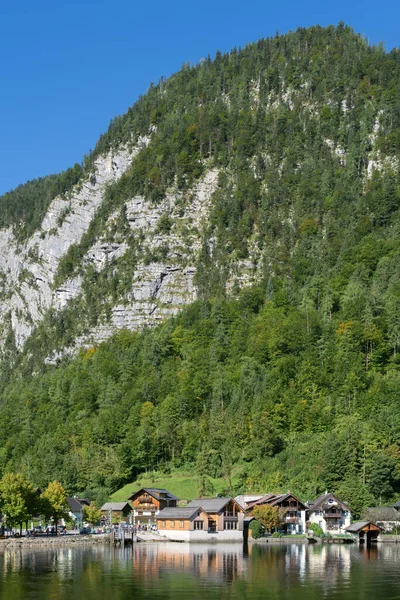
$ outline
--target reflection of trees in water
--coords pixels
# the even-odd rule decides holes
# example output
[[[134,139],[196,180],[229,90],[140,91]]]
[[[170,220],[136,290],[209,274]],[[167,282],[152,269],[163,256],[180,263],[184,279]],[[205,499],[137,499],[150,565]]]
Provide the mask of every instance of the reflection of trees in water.
[[[87,600],[117,597],[121,600],[130,600],[134,597],[157,597],[166,600],[181,600],[191,597],[207,597],[211,600],[221,597],[221,590],[230,589],[228,597],[253,599],[264,597],[306,600],[335,597],[344,600],[396,597],[399,579],[400,544],[383,544],[369,548],[337,545],[295,545],[249,544],[247,556],[240,544],[195,544],[162,543],[158,544],[137,544],[133,548],[115,549],[107,546],[86,548],[69,547],[36,551],[8,550],[0,554],[0,600],[45,600],[83,598]]]

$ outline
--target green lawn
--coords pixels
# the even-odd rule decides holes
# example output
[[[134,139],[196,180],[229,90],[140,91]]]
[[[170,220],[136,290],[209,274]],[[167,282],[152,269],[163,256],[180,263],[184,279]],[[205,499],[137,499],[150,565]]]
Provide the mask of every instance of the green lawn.
[[[110,501],[126,501],[132,493],[143,487],[165,488],[182,500],[191,500],[197,497],[198,493],[198,479],[196,476],[181,472],[168,474],[157,473],[143,474],[140,478],[133,482],[125,485],[110,496]],[[223,492],[227,485],[226,480],[220,479],[214,479],[210,478],[215,490],[213,495]],[[235,483],[235,477],[232,482]]]

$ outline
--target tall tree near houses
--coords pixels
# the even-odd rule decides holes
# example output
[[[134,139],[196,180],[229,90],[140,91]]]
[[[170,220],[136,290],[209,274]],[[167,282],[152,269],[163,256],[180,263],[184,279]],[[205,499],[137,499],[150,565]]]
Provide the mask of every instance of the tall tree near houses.
[[[278,507],[274,507],[267,504],[263,505],[257,506],[253,509],[252,515],[257,519],[260,520],[267,530],[271,531],[278,528],[281,520],[280,512]]]
[[[20,533],[22,533],[22,523],[27,523],[28,519],[34,515],[37,509],[37,495],[33,486],[21,473],[10,473],[5,474],[0,481],[0,509],[4,516],[4,519],[7,525],[13,526],[18,524],[20,527]]]
[[[59,518],[60,519],[68,517],[68,509],[67,496],[64,488],[58,481],[54,481],[49,483],[46,489],[41,496],[43,509],[46,518],[52,517],[55,522],[56,534],[57,532]]]

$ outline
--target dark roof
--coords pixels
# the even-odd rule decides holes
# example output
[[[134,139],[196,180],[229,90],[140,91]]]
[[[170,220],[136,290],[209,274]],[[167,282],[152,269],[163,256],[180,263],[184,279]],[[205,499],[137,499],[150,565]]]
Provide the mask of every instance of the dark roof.
[[[399,508],[400,508],[400,501],[398,501],[390,506],[392,506],[392,507],[396,509]]]
[[[201,507],[167,507],[160,511],[157,516],[157,519],[189,519],[196,515],[201,511]]]
[[[110,503],[106,503],[101,507],[100,511],[108,511],[110,510],[115,511],[122,511],[127,505],[130,510],[132,508],[129,502],[108,502]]]
[[[130,501],[137,495],[143,492],[146,492],[158,500],[180,500],[180,499],[167,490],[160,488],[143,488],[133,493],[129,498]]]
[[[304,508],[306,508],[303,502],[302,502],[295,496],[290,492],[282,494],[276,494],[270,493],[255,501],[248,504],[247,508],[249,509],[259,505],[268,504],[272,506],[275,506],[288,499],[292,498],[297,501],[299,505],[300,505]]]
[[[90,500],[87,498],[78,498],[78,501],[82,504],[89,506],[90,504]]]
[[[77,498],[71,497],[67,497],[67,501],[69,506],[70,511],[74,513],[78,513],[82,512],[83,508],[82,505]]]
[[[268,493],[258,499],[248,503],[247,506],[248,509],[252,508],[257,505],[262,505],[260,504],[269,503],[270,499],[274,499],[278,496],[276,494]]]
[[[332,499],[340,506],[345,510],[350,510],[348,505],[344,502],[339,499],[332,493],[327,493],[320,496],[315,500],[313,502],[309,502],[309,507],[312,511],[313,510],[319,509],[322,505],[330,499]]]
[[[229,502],[233,500],[231,497],[223,497],[221,498],[218,497],[214,498],[205,498],[195,499],[191,501],[188,505],[190,507],[200,507],[207,513],[212,512],[210,513],[220,512]]]
[[[361,522],[356,522],[345,528],[345,531],[352,533],[357,533],[359,532],[367,526],[371,524],[380,529],[381,529],[379,526],[374,523],[370,521],[359,521]]]

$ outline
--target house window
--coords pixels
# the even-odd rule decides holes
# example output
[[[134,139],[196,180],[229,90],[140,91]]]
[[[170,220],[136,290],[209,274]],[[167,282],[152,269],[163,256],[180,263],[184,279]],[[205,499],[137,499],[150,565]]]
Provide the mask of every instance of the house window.
[[[184,521],[182,520],[180,520],[180,528],[184,528]]]
[[[202,530],[203,528],[203,521],[194,521],[194,530]]]
[[[175,528],[175,521],[170,521],[170,526],[171,528]]]
[[[161,527],[165,528],[166,526],[166,521],[165,520],[161,522]]]
[[[235,521],[225,521],[224,524],[224,529],[227,530],[237,530],[237,522]]]

